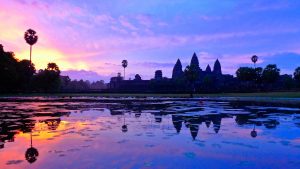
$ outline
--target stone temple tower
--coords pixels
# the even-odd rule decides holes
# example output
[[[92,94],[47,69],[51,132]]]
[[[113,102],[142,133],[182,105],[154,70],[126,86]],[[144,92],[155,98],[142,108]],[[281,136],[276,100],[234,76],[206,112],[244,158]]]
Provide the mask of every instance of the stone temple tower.
[[[163,79],[162,70],[157,70],[155,71],[155,75],[154,79],[157,80],[162,80]]]
[[[207,73],[211,73],[212,72],[211,69],[210,65],[207,65],[205,72]]]
[[[180,62],[179,58],[174,66],[172,74],[172,79],[178,79],[183,77],[183,73],[181,61]]]
[[[198,58],[196,54],[197,53],[194,53],[191,60],[190,66],[196,68],[196,69],[200,74],[201,70],[199,66],[199,63]]]
[[[217,75],[222,75],[222,72],[221,65],[218,59],[217,59],[214,64],[213,73]]]

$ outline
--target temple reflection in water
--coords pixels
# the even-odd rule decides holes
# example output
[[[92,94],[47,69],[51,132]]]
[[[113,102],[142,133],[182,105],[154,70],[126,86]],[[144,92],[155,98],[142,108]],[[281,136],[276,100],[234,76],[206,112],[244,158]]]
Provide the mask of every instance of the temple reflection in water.
[[[55,132],[60,127],[63,117],[67,124],[69,116],[74,115],[85,116],[86,111],[93,111],[100,114],[105,111],[109,112],[109,118],[113,119],[117,119],[118,124],[111,126],[115,128],[119,127],[120,133],[129,134],[131,130],[138,128],[142,129],[146,125],[140,119],[151,121],[158,126],[163,125],[173,126],[172,133],[180,135],[183,129],[188,130],[192,141],[201,138],[198,133],[211,132],[215,134],[222,133],[222,122],[226,119],[231,119],[235,122],[236,128],[247,126],[249,129],[248,138],[256,138],[260,136],[259,131],[262,129],[267,130],[276,128],[280,123],[278,119],[273,116],[279,116],[280,118],[289,117],[293,114],[298,113],[292,108],[288,108],[284,109],[270,106],[266,107],[260,106],[254,106],[249,103],[228,102],[224,103],[222,102],[191,100],[158,101],[152,100],[143,100],[119,100],[117,101],[111,100],[103,102],[83,102],[73,103],[69,102],[53,103],[40,101],[36,103],[28,102],[29,107],[24,106],[20,106],[18,102],[11,102],[9,106],[1,105],[0,124],[0,149],[4,149],[6,143],[15,141],[16,137],[20,134],[30,136],[30,141],[26,145],[25,158],[27,162],[31,164],[36,162],[40,156],[39,150],[35,143],[35,135],[39,135],[42,131],[49,133]],[[300,128],[299,116],[295,116],[293,123]],[[82,135],[85,134],[78,132]]]

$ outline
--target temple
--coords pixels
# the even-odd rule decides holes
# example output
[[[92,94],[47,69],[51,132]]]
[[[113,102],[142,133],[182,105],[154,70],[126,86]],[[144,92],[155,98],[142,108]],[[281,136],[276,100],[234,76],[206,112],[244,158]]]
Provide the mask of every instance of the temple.
[[[177,61],[173,69],[172,74],[172,79],[179,79],[183,78],[184,74],[182,69],[182,65],[180,59],[177,59]]]
[[[116,77],[112,77],[108,86],[108,91],[111,92],[156,92],[163,93],[182,92],[186,92],[190,90],[188,81],[187,81],[180,59],[177,59],[172,71],[172,78],[163,77],[163,73],[162,70],[156,70],[154,74],[154,78],[147,80],[142,80],[141,76],[137,74],[133,80],[124,80],[120,73]],[[220,61],[218,59],[214,62],[213,69],[208,64],[205,70],[202,70],[199,64],[199,61],[196,53],[193,53],[189,66],[196,70],[198,75],[197,79],[195,83],[196,91],[205,93],[216,92],[221,92],[225,86],[227,91],[232,84],[228,84],[232,81],[234,81],[232,75],[225,75],[222,73],[222,69]]]

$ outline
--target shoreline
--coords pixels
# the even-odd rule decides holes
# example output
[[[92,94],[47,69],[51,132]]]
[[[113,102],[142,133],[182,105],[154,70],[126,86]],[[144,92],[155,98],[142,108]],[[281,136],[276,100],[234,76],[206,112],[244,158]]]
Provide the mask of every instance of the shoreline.
[[[150,101],[154,102],[167,101],[217,101],[240,102],[245,102],[259,104],[271,104],[286,105],[300,107],[300,92],[271,92],[269,93],[222,93],[216,94],[195,94],[193,98],[189,98],[189,94],[140,94],[106,93],[60,93],[50,94],[44,93],[24,94],[20,94],[0,95],[0,102],[101,102],[105,103],[114,102],[123,102],[136,101],[143,102]]]
[[[0,94],[0,98],[9,97],[136,97],[140,98],[149,97],[154,97],[158,98],[162,97],[181,98],[190,98],[190,94],[188,93],[174,93],[176,94],[168,93],[13,93],[11,94]],[[288,92],[271,92],[249,93],[224,93],[202,94],[194,94],[194,98],[205,97],[215,98],[228,97],[254,98],[261,98],[265,97],[274,98],[299,98],[300,100],[300,91],[290,91]]]

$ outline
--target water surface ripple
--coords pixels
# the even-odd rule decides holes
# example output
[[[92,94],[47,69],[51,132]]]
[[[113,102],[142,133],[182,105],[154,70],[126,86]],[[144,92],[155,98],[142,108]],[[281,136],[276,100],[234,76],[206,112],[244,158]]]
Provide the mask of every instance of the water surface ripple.
[[[0,169],[19,169],[23,168],[36,169],[68,168],[73,169],[112,168],[179,168],[183,169],[206,168],[299,168],[300,164],[300,108],[273,104],[261,104],[245,102],[204,100],[200,99],[148,98],[91,98],[87,97],[73,98],[58,98],[36,97],[34,98],[6,98],[1,100],[0,105]]]

